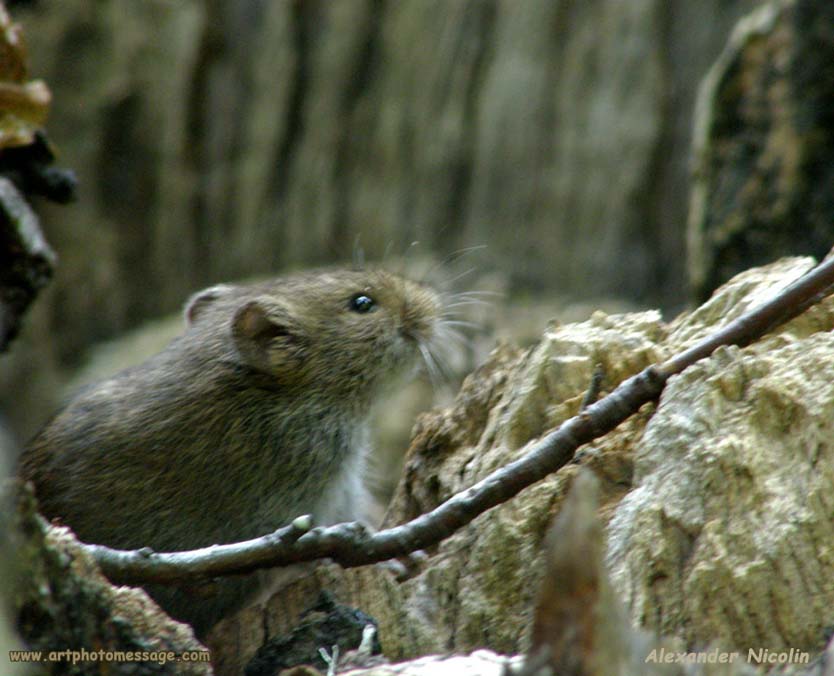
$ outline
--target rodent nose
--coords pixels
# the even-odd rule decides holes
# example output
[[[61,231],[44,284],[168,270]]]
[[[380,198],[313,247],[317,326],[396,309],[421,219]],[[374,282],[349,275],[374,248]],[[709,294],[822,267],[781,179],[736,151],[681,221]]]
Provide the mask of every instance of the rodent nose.
[[[413,340],[425,340],[429,337],[433,323],[432,319],[434,312],[434,305],[426,300],[421,299],[402,306],[400,314],[400,331],[402,335]]]

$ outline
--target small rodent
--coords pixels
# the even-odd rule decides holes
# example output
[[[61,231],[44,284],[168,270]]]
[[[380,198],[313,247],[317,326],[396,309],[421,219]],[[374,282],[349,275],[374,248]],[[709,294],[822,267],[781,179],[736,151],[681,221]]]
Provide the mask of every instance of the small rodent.
[[[378,268],[311,271],[250,285],[219,285],[195,294],[186,305],[186,331],[149,360],[82,390],[30,443],[21,457],[20,476],[33,482],[42,513],[71,527],[82,541],[129,549],[149,547],[157,551],[179,551],[244,540],[267,534],[305,513],[312,513],[318,525],[362,518],[368,495],[363,481],[369,441],[369,416],[372,406],[396,376],[415,369],[420,358],[431,361],[434,348],[445,335],[441,296],[430,287]],[[202,636],[216,621],[241,605],[252,592],[252,582],[241,578],[225,578],[212,598],[200,600],[178,589],[148,586],[148,590],[173,617],[189,622]]]

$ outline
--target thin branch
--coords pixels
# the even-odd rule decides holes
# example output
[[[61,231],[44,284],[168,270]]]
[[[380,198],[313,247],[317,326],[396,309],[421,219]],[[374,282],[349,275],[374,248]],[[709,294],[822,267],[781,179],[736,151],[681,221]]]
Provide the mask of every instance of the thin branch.
[[[612,430],[646,404],[657,399],[669,378],[699,360],[708,356],[720,345],[747,345],[773,328],[790,320],[830,293],[834,284],[834,257],[825,261],[768,301],[745,314],[690,348],[660,364],[651,366],[622,382],[613,392],[587,407],[536,443],[525,456],[497,470],[471,487],[453,496],[433,510],[399,526],[371,534],[358,523],[347,523],[305,531],[300,521],[269,535],[249,541],[179,553],[153,553],[148,550],[120,551],[97,545],[86,545],[108,578],[119,583],[157,583],[172,584],[224,575],[250,572],[261,568],[329,558],[345,567],[359,566],[404,556],[414,551],[437,544],[484,512],[508,500],[527,487],[556,471],[569,462],[578,448]]]

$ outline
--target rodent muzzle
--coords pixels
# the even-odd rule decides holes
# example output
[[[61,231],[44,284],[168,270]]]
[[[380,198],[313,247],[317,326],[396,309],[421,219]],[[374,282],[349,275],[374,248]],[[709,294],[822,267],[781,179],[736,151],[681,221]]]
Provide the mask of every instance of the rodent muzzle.
[[[400,313],[400,321],[399,332],[406,339],[422,344],[430,342],[435,332],[434,328],[438,319],[438,303],[426,294],[425,298],[418,298],[411,302],[402,306]]]

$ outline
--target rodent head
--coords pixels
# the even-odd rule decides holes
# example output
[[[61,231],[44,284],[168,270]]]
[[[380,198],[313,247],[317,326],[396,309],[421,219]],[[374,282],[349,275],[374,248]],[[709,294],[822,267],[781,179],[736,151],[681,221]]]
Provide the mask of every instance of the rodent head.
[[[327,270],[304,273],[246,287],[218,286],[199,293],[188,304],[185,315],[192,324],[219,319],[226,324],[238,356],[246,366],[271,376],[278,386],[337,396],[353,396],[361,400],[376,393],[381,385],[416,365],[420,357],[430,359],[439,334],[442,313],[440,296],[428,286],[380,269],[362,270]]]

